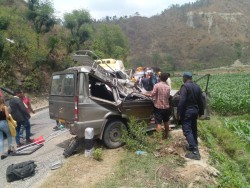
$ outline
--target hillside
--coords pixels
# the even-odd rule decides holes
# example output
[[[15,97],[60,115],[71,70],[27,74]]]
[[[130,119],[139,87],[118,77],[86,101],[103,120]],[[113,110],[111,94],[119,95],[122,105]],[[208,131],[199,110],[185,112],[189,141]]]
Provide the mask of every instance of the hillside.
[[[118,23],[129,39],[130,53],[128,59],[134,66],[142,64],[152,65],[157,63],[152,57],[158,55],[158,65],[169,68],[173,70],[182,69],[196,69],[211,68],[233,64],[234,61],[238,59],[245,64],[249,61],[249,57],[250,51],[249,47],[250,5],[250,0],[201,0],[191,4],[186,4],[182,6],[173,6],[169,9],[164,10],[161,14],[149,18],[137,16],[128,19]]]
[[[237,60],[245,65],[250,63],[250,42],[249,38],[250,14],[250,0],[199,0],[195,3],[191,3],[181,6],[175,5],[168,9],[163,10],[161,14],[149,18],[138,16],[126,17],[113,20],[103,20],[99,21],[91,20],[89,15],[87,11],[82,13],[89,16],[88,22],[73,28],[71,23],[66,24],[55,18],[53,8],[51,4],[46,4],[47,1],[34,1],[14,0],[10,1],[4,0],[0,2],[0,81],[2,86],[8,87],[13,89],[20,86],[26,91],[32,92],[47,91],[49,85],[51,73],[57,71],[62,70],[75,64],[70,57],[71,52],[81,49],[93,50],[100,58],[106,58],[110,57],[123,60],[125,64],[128,68],[134,68],[140,66],[155,66],[160,67],[162,71],[168,71],[173,72],[187,70],[201,70],[209,68],[226,67],[233,64]],[[81,33],[76,32],[78,27],[81,27]],[[8,42],[9,39],[15,42]]]
[[[1,86],[7,87],[13,90],[20,86],[24,91],[33,92],[40,92],[48,91],[52,72],[59,71],[75,65],[71,57],[72,51],[85,50],[92,50],[100,57],[104,58],[111,57],[125,61],[128,53],[127,39],[118,25],[112,24],[107,24],[103,23],[96,25],[92,19],[88,10],[75,10],[65,16],[63,21],[55,17],[55,12],[52,1],[36,0],[31,0],[27,1],[23,0],[0,0],[0,82]]]

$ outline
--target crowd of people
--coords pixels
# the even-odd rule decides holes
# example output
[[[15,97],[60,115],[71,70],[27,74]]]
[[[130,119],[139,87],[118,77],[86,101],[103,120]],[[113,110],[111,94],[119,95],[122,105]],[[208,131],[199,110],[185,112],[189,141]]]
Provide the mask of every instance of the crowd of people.
[[[202,92],[199,86],[192,81],[192,74],[186,71],[183,75],[183,84],[180,89],[180,97],[177,109],[177,119],[181,122],[183,133],[186,138],[188,144],[186,148],[189,152],[185,155],[187,158],[199,160],[201,159],[198,147],[197,122],[197,118],[205,113],[204,112],[202,97]],[[162,122],[164,125],[164,131],[165,139],[169,139],[169,122],[171,113],[170,106],[170,99],[171,81],[169,73],[160,73],[156,74],[150,73],[139,79],[135,82],[145,89],[144,95],[148,97],[154,97],[154,115],[157,132],[163,133]],[[31,106],[29,98],[25,96],[23,92],[19,89],[14,91],[14,97],[10,99],[9,104],[12,116],[16,122],[16,134],[15,139],[17,147],[21,147],[24,143],[28,144],[34,142],[30,137],[30,112],[35,113]],[[12,138],[7,121],[10,116],[8,108],[5,104],[3,96],[0,96],[0,147],[1,159],[7,158],[5,157],[12,152]],[[4,153],[4,139],[3,134],[6,134],[8,143],[8,147],[7,154]],[[23,135],[25,129],[25,140]],[[161,139],[159,143],[163,143]]]
[[[202,98],[202,90],[197,84],[192,81],[192,73],[186,71],[183,75],[183,84],[180,89],[179,93],[180,97],[177,109],[177,118],[180,123],[181,121],[183,133],[186,138],[188,144],[186,148],[189,152],[184,156],[187,158],[198,160],[201,158],[198,147],[197,121],[198,117],[202,116],[204,114],[204,110]],[[159,71],[157,80],[154,84],[154,74],[149,74],[140,80],[139,84],[147,91],[143,94],[148,97],[154,97],[154,116],[156,127],[157,132],[163,132],[161,124],[164,123],[165,137],[167,140],[169,137],[169,122],[171,113],[170,106],[170,99],[171,81],[169,73],[160,73]],[[162,143],[162,140],[159,141]]]
[[[16,134],[15,139],[17,148],[18,147],[20,147],[26,143],[27,144],[34,142],[32,141],[34,140],[29,137],[31,136],[30,129],[30,112],[35,113],[31,106],[31,102],[29,98],[26,96],[24,94],[20,89],[18,89],[14,91],[14,97],[9,100],[9,104],[11,115],[16,122]],[[9,110],[5,103],[4,98],[3,96],[0,96],[0,147],[1,159],[3,159],[7,157],[8,156],[6,155],[11,153],[13,149],[12,138],[7,120],[9,119],[10,115]],[[7,154],[5,154],[4,151],[4,141],[3,132],[7,137],[8,143],[8,147]],[[23,137],[24,131],[25,129],[25,140]]]
[[[156,73],[154,72],[148,72],[143,75],[138,77],[137,79],[133,76],[131,79],[131,81],[135,83],[138,86],[146,90],[147,91],[152,91],[155,84],[161,81],[160,78],[161,72]],[[171,90],[171,84],[170,73],[166,73],[168,77],[168,78],[166,82],[167,84],[170,88]]]

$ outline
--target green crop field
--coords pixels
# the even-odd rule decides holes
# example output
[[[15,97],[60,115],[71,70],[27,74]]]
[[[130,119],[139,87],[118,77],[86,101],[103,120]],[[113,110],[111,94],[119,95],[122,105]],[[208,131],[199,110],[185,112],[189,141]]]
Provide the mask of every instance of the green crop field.
[[[210,98],[210,106],[213,111],[219,114],[224,115],[242,115],[240,114],[250,113],[250,73],[243,73],[239,74],[231,74],[211,75],[210,77],[208,91]],[[176,82],[174,85],[178,87],[181,83],[182,79],[180,78],[173,78],[172,82]],[[206,82],[204,79],[197,82],[204,91]],[[193,80],[198,79],[198,76],[193,78]]]
[[[211,97],[211,106],[213,110],[220,114],[225,115],[229,115],[233,114],[235,115],[239,115],[250,112],[250,75],[249,73],[247,74],[231,74],[215,75],[211,76],[209,87],[209,93]]]
[[[250,143],[250,122],[248,120],[244,119],[235,119],[225,118],[224,121],[224,126],[233,132],[237,134],[240,139],[244,142]]]
[[[225,116],[222,120],[225,128],[226,128],[237,134],[240,138],[248,142],[250,141],[250,126],[249,119],[243,118],[241,120],[239,116],[250,113],[250,73],[243,73],[239,74],[231,74],[211,75],[209,81],[208,90],[210,101],[210,107],[213,112],[220,115]],[[175,88],[179,88],[182,83],[182,77],[175,77],[171,79],[174,84]],[[204,91],[206,86],[206,79],[203,79],[199,81],[197,83]],[[194,76],[193,81],[197,80],[200,76]],[[235,115],[235,118],[231,118],[232,115]]]

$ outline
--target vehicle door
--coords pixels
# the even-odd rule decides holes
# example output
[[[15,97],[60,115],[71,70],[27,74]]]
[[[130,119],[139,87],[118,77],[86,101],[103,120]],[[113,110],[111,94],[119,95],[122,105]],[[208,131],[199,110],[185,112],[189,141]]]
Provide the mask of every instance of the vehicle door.
[[[210,119],[210,107],[209,103],[208,86],[209,84],[210,74],[207,74],[197,79],[193,81],[198,84],[202,90],[202,95],[204,110],[204,115],[199,119]],[[172,101],[172,105],[171,107],[173,110],[174,119],[177,120],[177,107],[179,102],[180,94],[180,93],[175,90],[171,90]]]
[[[100,106],[104,108],[103,109],[107,109],[109,113],[110,112],[115,113],[119,113],[118,105],[119,103],[117,100],[117,93],[115,88],[111,86],[108,86],[108,84],[102,81],[97,78],[90,76],[91,80],[90,89],[90,93],[89,98],[91,99]],[[96,113],[100,113],[101,112],[96,112]],[[101,111],[101,109],[99,110],[100,111]]]
[[[204,115],[199,119],[210,119],[210,112],[209,95],[208,88],[209,84],[210,74],[207,74],[199,78],[194,81],[195,82],[201,87],[202,91],[203,102],[204,110]]]
[[[75,119],[75,106],[77,102],[77,71],[70,70],[72,71],[66,71],[55,73],[52,76],[52,80],[50,93],[49,98],[49,110],[50,118],[53,119],[62,121],[73,122]]]
[[[122,113],[126,114],[127,117],[134,116],[136,119],[141,120],[149,121],[152,118],[153,114],[153,101],[148,98],[147,98],[141,94],[134,92],[136,93],[131,93],[123,99],[122,103],[121,104]]]

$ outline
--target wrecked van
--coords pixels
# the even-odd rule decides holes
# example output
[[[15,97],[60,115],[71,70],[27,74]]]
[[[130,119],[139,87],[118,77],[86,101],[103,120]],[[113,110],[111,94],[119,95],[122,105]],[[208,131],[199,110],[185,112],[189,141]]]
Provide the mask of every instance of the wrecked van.
[[[72,67],[60,72],[53,72],[49,100],[49,110],[50,118],[67,124],[71,133],[79,138],[83,138],[87,127],[94,128],[94,133],[97,138],[101,139],[108,148],[116,148],[121,146],[122,144],[120,140],[122,129],[126,129],[129,117],[134,116],[139,120],[143,120],[149,122],[152,117],[153,111],[153,101],[142,94],[138,92],[129,84],[128,85],[121,79],[117,78],[116,74],[106,70],[96,61],[94,60],[98,58],[92,51],[78,51],[73,54],[72,58],[82,64],[82,66]]]
[[[105,70],[96,59],[99,59],[93,52],[85,50],[76,52],[72,56],[72,58],[82,64],[82,66],[72,67],[60,72],[53,73],[49,100],[49,110],[50,118],[62,122],[69,128],[71,133],[79,140],[84,137],[85,129],[89,127],[94,128],[95,137],[100,139],[109,148],[116,148],[122,145],[120,138],[122,133],[122,129],[126,129],[130,116],[133,116],[139,120],[145,121],[149,123],[148,130],[155,129],[155,124],[150,124],[153,117],[153,100],[144,96],[139,88],[118,77],[115,70],[111,71]],[[170,95],[172,96],[171,107],[172,115],[169,124],[174,126],[178,123],[177,118],[177,107],[179,100],[179,95],[177,90],[171,90]],[[202,119],[209,119],[208,84],[210,75],[205,75],[199,79],[207,78],[207,80],[203,94],[203,98],[205,110],[205,114]],[[68,157],[70,152],[65,152]],[[69,150],[73,151],[73,149],[69,147]]]

